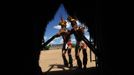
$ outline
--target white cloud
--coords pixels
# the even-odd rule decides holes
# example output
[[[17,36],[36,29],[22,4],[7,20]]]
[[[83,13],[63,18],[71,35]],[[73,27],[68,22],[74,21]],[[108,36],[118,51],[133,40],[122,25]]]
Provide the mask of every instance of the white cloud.
[[[76,22],[79,27],[81,24],[81,22],[77,20]]]
[[[45,42],[47,39],[47,37],[45,35],[44,38]]]
[[[76,43],[76,39],[75,38],[71,38],[72,43]]]
[[[54,40],[49,43],[51,44],[55,44],[55,41]]]
[[[61,39],[60,42],[60,44],[63,44],[63,39]]]
[[[89,35],[85,35],[85,36],[89,41],[90,37]]]
[[[55,39],[49,43],[53,44],[60,44],[61,40],[57,38],[58,39]]]
[[[62,36],[55,38],[54,40],[58,42],[61,42],[63,40]]]
[[[58,37],[53,40],[58,40],[62,37]]]
[[[61,29],[61,26],[59,25],[57,25],[52,28],[56,29]]]
[[[66,20],[67,22],[67,28],[71,27],[71,23],[70,22]]]
[[[67,28],[71,27],[71,23],[66,20],[67,22],[66,28]],[[61,29],[61,26],[59,25],[57,25],[52,28],[56,29]]]
[[[70,22],[66,20],[67,24],[66,28],[70,28],[71,27],[71,23]],[[57,25],[52,28],[56,29],[61,29],[61,26],[59,25]],[[76,21],[77,25],[80,26],[81,24],[81,22],[80,21]]]
[[[74,43],[76,43],[76,39],[74,38],[75,37],[71,38],[71,41]],[[87,33],[85,36],[89,41],[90,37]]]
[[[58,37],[56,38],[52,41],[49,43],[54,44],[59,44],[63,43],[63,41],[62,37]]]

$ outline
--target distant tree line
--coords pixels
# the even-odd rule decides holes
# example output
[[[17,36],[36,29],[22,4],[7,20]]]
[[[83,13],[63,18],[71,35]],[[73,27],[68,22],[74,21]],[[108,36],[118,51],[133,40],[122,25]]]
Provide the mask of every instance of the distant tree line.
[[[43,50],[49,50],[51,46],[50,44],[44,47],[43,46]],[[72,47],[75,48],[76,44],[74,43],[72,43]]]

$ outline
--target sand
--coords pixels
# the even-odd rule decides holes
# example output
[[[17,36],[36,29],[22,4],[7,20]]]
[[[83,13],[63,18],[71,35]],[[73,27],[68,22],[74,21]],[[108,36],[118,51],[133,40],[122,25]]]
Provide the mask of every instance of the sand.
[[[56,49],[54,50],[45,50],[41,51],[40,57],[39,64],[43,72],[50,71],[64,70],[68,70],[69,68],[63,66],[62,54],[61,49]],[[90,52],[89,54],[90,50],[91,49],[87,49],[88,60],[87,64],[87,68],[94,67],[96,66],[95,61],[92,61],[91,63],[90,58],[90,54],[89,56]],[[73,47],[72,51],[73,65],[76,66],[77,66],[76,59],[75,58],[75,54],[74,49]],[[95,60],[95,56],[93,52],[92,53],[92,60]],[[81,61],[83,57],[82,52],[81,50],[80,55]],[[67,59],[68,59],[67,53],[66,55]]]

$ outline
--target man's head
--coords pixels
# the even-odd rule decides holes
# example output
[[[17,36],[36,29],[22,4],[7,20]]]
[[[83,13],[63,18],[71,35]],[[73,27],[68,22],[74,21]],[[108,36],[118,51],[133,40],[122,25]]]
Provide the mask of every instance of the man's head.
[[[77,20],[72,17],[73,16],[68,16],[67,20],[71,22],[71,21],[75,21]]]
[[[68,16],[67,20],[71,22],[71,26],[73,27],[77,25],[77,21],[76,23],[77,20],[71,16]]]
[[[59,25],[63,26],[61,27],[66,27],[66,23],[67,23],[61,16],[61,22],[60,20]]]

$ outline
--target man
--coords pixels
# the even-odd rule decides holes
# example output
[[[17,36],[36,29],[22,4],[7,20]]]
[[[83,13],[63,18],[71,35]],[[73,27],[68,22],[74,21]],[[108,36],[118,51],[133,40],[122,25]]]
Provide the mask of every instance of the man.
[[[83,63],[84,69],[86,69],[87,61],[88,60],[87,57],[87,45],[83,42],[85,41],[81,41],[80,44],[80,49],[82,49],[83,55]]]
[[[76,40],[75,53],[75,57],[77,61],[78,69],[81,69],[82,67],[82,63],[80,59],[79,53],[80,51],[79,52],[80,48],[80,43],[82,40],[81,34],[82,36],[84,33],[84,32],[83,28],[82,28],[78,26],[76,21],[78,20],[73,18],[74,17],[68,16],[67,20],[70,22],[71,22],[72,30],[71,28],[70,35],[73,34],[74,34]],[[84,66],[84,68],[85,68],[85,67]]]
[[[66,51],[68,50],[69,64],[71,65],[69,67],[73,67],[72,62],[71,49],[71,45],[72,47],[71,42],[69,39],[70,39],[70,34],[69,36],[70,31],[68,29],[67,31],[66,24],[67,23],[62,17],[61,20],[59,23],[59,24],[61,27],[60,31],[56,34],[59,35],[61,35],[63,39],[63,43],[62,54],[63,61],[65,66],[68,67],[68,60],[67,62],[66,55],[65,57]],[[67,43],[68,47],[67,49],[65,48],[65,47]]]
[[[63,61],[65,66],[68,67],[68,63],[65,55],[66,54],[66,50],[67,50],[65,47],[70,38],[70,32],[66,27],[66,23],[67,23],[61,16],[61,22],[60,20],[59,24],[61,27],[61,28],[58,33],[57,33],[44,43],[43,46],[45,46],[51,42],[53,40],[58,37],[62,36],[63,40],[62,54]],[[71,65],[70,64],[70,66],[71,66]]]

